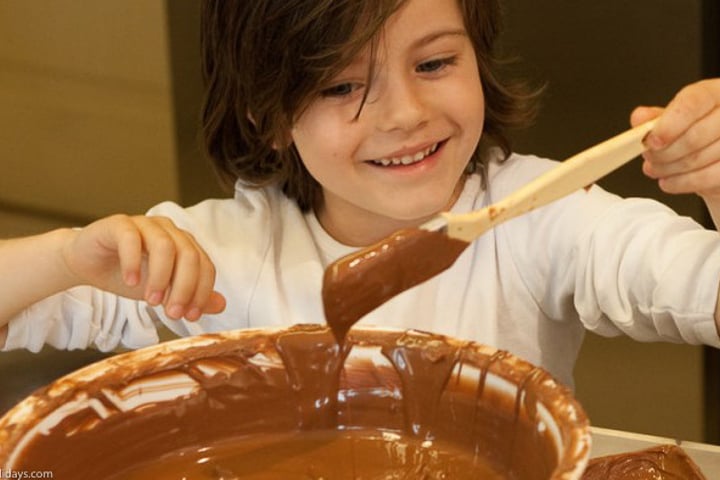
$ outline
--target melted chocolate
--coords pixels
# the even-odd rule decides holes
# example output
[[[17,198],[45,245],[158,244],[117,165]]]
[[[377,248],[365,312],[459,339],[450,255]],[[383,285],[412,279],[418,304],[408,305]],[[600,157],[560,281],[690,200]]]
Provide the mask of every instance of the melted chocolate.
[[[545,479],[572,468],[588,450],[578,450],[560,465],[547,429],[541,428],[533,400],[542,400],[546,408],[568,421],[559,427],[562,438],[569,438],[571,428],[587,426],[587,420],[563,388],[552,384],[548,375],[523,362],[503,362],[504,353],[485,353],[477,346],[419,332],[352,331],[341,349],[327,327],[299,326],[272,335],[204,336],[195,339],[211,343],[164,353],[161,345],[138,357],[138,351],[106,361],[104,375],[92,381],[64,380],[37,395],[37,419],[76,399],[91,399],[95,407],[80,409],[29,442],[12,467],[16,470],[51,470],[56,478],[92,479],[103,478],[155,479],[160,478],[232,479],[237,478],[320,478],[359,479],[366,478]],[[171,380],[175,386],[190,385],[184,396],[171,400],[151,402],[126,411],[117,407],[115,397],[132,397],[126,391],[140,377]],[[489,371],[520,386],[515,399],[484,385]],[[0,425],[0,465],[6,465],[9,454],[6,445],[12,445],[23,432]],[[381,351],[387,362],[370,361],[359,352]]]
[[[453,444],[422,442],[415,438],[376,430],[320,430],[311,432],[267,434],[217,443],[200,449],[194,448],[172,454],[135,467],[107,480],[186,479],[211,479],[216,480],[253,479],[282,480],[299,479],[412,479],[501,480],[507,478],[487,465],[474,461],[473,456]]]
[[[581,480],[707,480],[698,467],[692,460],[680,447],[673,445],[664,445],[643,450],[615,455],[611,455],[592,459],[589,463]]]
[[[396,295],[414,286],[423,282],[450,267],[469,243],[449,237],[443,232],[415,228],[400,230],[378,243],[335,261],[326,269],[323,281],[322,295],[326,319],[337,339],[341,343],[348,330],[362,317]]]

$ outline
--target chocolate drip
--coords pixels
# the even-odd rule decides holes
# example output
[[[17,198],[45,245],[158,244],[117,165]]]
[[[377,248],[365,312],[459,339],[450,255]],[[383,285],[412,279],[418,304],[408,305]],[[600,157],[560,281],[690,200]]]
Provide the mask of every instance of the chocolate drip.
[[[382,352],[391,362],[399,374],[402,383],[406,428],[407,432],[420,438],[431,439],[435,437],[432,435],[433,427],[437,419],[437,411],[440,404],[440,398],[444,390],[458,359],[458,348],[439,340],[416,334],[403,336],[391,347],[383,347]]]
[[[530,423],[534,425],[538,424],[537,409],[538,400],[531,386],[536,382],[540,381],[545,374],[543,371],[537,368],[533,368],[521,381],[517,388],[514,407],[513,422],[517,424],[521,416],[522,409]],[[517,450],[516,445],[519,440],[519,433],[520,429],[516,426],[512,430],[510,447],[508,450],[508,457],[507,464],[512,464]],[[538,430],[533,430],[531,434],[535,436],[539,434]],[[546,469],[550,466],[546,464]]]
[[[349,351],[349,345],[340,346],[329,332],[313,334],[309,337],[302,329],[277,337],[276,347],[282,358],[301,418],[300,428],[306,430],[322,428],[333,428],[337,426],[337,404],[340,378],[344,360]]]
[[[480,371],[480,378],[477,387],[476,400],[478,403],[482,401],[483,393],[485,386],[488,373],[493,363],[501,361],[509,356],[508,352],[503,350],[499,350],[490,356],[481,360]]]

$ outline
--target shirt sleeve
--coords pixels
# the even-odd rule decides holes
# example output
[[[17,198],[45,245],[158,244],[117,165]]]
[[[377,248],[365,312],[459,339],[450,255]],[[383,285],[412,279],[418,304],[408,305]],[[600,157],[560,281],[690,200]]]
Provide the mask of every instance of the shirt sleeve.
[[[562,320],[578,318],[588,330],[604,336],[626,335],[639,341],[663,341],[720,346],[714,315],[720,281],[720,237],[716,232],[707,230],[688,217],[682,217],[657,201],[646,199],[622,199],[594,185],[589,191],[581,191],[529,214],[527,220],[505,230],[506,241],[513,245],[513,257],[522,271],[526,284],[543,311],[551,318]]]
[[[75,349],[96,348],[105,352],[121,346],[133,349],[151,345],[159,341],[158,327],[163,326],[179,336],[188,336],[249,326],[248,315],[250,301],[254,294],[260,270],[268,250],[271,227],[268,202],[273,199],[263,191],[255,189],[242,192],[234,199],[208,200],[188,208],[167,201],[150,209],[146,214],[165,216],[172,219],[178,227],[190,232],[204,248],[217,268],[216,288],[224,294],[227,300],[227,307],[221,314],[203,316],[199,321],[170,320],[160,307],[151,307],[145,302],[128,299],[88,286],[76,287],[41,300],[23,311],[9,322],[5,350],[22,348],[37,352],[46,344],[61,349]]]
[[[720,237],[716,232],[706,230],[690,218],[680,216],[657,202],[645,199],[626,199],[611,206],[579,235],[575,252],[575,306],[583,322],[588,329],[604,335],[625,334],[642,341],[662,340],[720,347],[720,342],[714,316],[720,282]]]
[[[121,345],[130,348],[139,348],[159,342],[156,324],[157,318],[153,310],[146,303],[126,299],[91,287],[83,286],[53,295],[34,304],[12,319],[8,325],[8,334],[4,350],[24,348],[37,353],[46,344],[59,349],[84,349],[93,347],[103,351],[110,351]]]
[[[546,317],[559,321],[580,320],[586,329],[605,336],[627,335],[639,341],[665,341],[708,345],[720,348],[720,340],[714,317],[720,283],[720,234],[704,228],[691,218],[680,216],[658,201],[642,198],[622,198],[594,185],[496,227],[496,235],[512,252],[511,256],[526,288]],[[530,157],[517,156],[494,175],[494,202],[510,193],[540,174],[555,166],[556,162]]]

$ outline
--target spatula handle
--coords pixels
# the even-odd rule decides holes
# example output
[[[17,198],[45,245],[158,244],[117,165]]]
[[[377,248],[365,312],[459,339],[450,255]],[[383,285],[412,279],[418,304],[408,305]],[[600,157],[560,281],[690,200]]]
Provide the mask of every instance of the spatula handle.
[[[445,214],[448,224],[447,234],[453,237],[470,242],[489,229],[498,224],[570,194],[582,188],[590,186],[598,180],[636,157],[646,150],[642,141],[655,125],[656,120],[652,120],[609,139],[567,159],[556,167],[533,180],[495,204],[478,211],[465,214]]]

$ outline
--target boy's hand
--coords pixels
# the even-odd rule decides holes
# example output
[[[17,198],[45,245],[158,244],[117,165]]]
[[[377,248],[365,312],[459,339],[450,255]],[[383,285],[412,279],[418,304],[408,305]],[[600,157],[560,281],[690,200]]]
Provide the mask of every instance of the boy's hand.
[[[158,217],[114,215],[97,221],[80,230],[75,230],[63,247],[62,255],[66,268],[79,284],[88,284],[127,297],[146,301],[153,306],[162,304],[168,317],[175,319],[197,320],[203,313],[218,313],[225,309],[225,298],[213,289],[215,278],[215,268],[205,252],[190,234],[176,227],[170,219]]]
[[[720,78],[701,81],[684,87],[664,109],[655,107],[639,107],[631,114],[631,124],[634,126],[656,117],[661,116],[657,124],[646,140],[648,151],[644,154],[643,172],[650,177],[659,180],[659,185],[662,190],[669,193],[698,193],[712,209],[712,204],[720,205]]]

